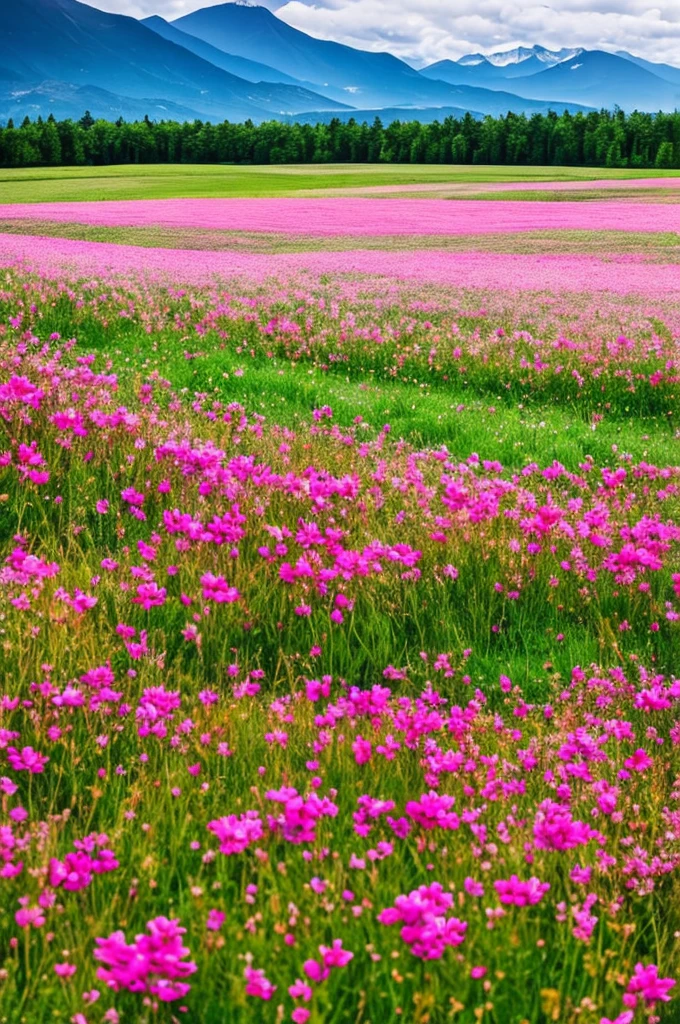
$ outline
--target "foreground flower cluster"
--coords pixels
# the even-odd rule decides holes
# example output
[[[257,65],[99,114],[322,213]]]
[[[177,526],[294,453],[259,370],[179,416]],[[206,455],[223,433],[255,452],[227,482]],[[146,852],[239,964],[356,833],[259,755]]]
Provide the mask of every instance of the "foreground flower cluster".
[[[287,422],[271,422],[253,405],[224,397],[206,372],[191,388],[168,354],[168,336],[186,367],[257,363],[330,365],[334,346],[357,376],[458,372],[482,394],[501,378],[517,394],[545,379],[556,396],[566,373],[595,429],[604,416],[621,416],[638,389],[667,405],[675,385],[672,333],[637,313],[623,334],[618,316],[570,337],[479,329],[486,314],[451,325],[451,309],[413,304],[399,326],[374,296],[368,325],[365,302],[304,296],[216,298],[212,292],[126,291],[113,283],[9,277],[5,285],[0,350],[0,630],[3,680],[0,717],[0,1011],[7,1020],[98,1022],[163,1020],[229,1021],[552,1021],[626,1024],[675,1018],[680,906],[680,465],[620,451],[559,461],[546,443],[545,457],[506,464],[487,454],[413,443],[324,403]],[[107,340],[105,356],[87,345],[95,323]]]

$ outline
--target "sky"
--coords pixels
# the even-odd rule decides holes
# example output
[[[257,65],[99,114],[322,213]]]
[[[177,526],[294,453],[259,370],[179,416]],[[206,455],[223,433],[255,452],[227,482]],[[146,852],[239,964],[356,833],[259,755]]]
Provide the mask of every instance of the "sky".
[[[576,46],[611,50],[624,49],[651,60],[680,64],[680,0],[502,0],[325,0],[292,0],[279,7],[279,0],[261,0],[263,7],[278,8],[277,15],[291,25],[317,37],[331,39],[365,49],[387,50],[418,65],[445,58],[455,59],[469,52],[503,50],[519,44],[539,43],[549,47]],[[156,13],[170,19],[221,0],[84,0],[103,9],[138,17]]]

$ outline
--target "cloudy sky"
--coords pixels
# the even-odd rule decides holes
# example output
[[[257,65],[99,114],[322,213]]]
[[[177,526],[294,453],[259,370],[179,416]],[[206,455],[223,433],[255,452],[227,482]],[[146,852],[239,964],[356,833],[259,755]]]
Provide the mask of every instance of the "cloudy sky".
[[[680,64],[680,0],[522,0],[350,0],[291,0],[280,7],[278,0],[263,0],[264,7],[279,8],[277,15],[290,24],[317,37],[333,39],[366,49],[388,50],[417,64],[447,57],[456,58],[470,51],[504,49],[514,45],[539,43],[556,48],[564,45],[613,50],[625,48],[649,59]],[[170,19],[220,0],[85,0],[103,9],[140,16],[156,13]]]

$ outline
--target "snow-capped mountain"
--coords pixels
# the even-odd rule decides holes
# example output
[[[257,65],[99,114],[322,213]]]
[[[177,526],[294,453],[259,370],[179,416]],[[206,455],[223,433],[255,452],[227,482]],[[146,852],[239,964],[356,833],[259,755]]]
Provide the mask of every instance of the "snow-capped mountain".
[[[424,77],[458,86],[479,86],[493,90],[511,91],[517,95],[535,99],[566,99],[595,107],[612,109],[617,106],[624,110],[669,111],[680,109],[680,68],[644,60],[626,52],[616,54],[605,51],[576,48],[553,50],[538,45],[530,47],[522,46],[489,54],[471,53],[458,60],[444,59],[419,70]]]
[[[486,54],[477,53],[464,56],[455,63],[465,67],[476,66],[485,62],[496,67],[505,67],[522,63],[532,58],[547,66],[551,66],[576,57],[583,51],[579,48],[564,48],[554,51],[539,45],[529,47],[519,46],[509,50]]]

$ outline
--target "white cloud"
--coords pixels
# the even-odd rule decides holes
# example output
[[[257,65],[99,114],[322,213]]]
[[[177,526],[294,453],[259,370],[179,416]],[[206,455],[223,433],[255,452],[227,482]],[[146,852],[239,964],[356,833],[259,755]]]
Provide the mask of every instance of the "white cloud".
[[[455,58],[472,51],[508,48],[520,44],[540,43],[549,47],[578,46],[611,50],[627,49],[650,60],[677,62],[680,56],[680,0],[562,0],[455,0],[401,0],[398,5],[389,0],[324,0],[313,3],[291,0],[277,14],[288,23],[317,37],[330,38],[368,49],[387,49],[399,56],[425,62],[448,57]]]
[[[421,64],[448,57],[454,59],[470,51],[508,48],[513,45],[540,43],[550,47],[575,46],[612,50],[627,49],[650,60],[680,63],[680,0],[543,0],[407,0],[300,0],[291,0],[278,10],[278,16],[291,25],[319,38],[333,39],[365,49],[384,50]],[[170,19],[222,0],[89,0],[102,9],[139,17],[157,13]],[[262,0],[267,7],[277,7],[277,0]]]

